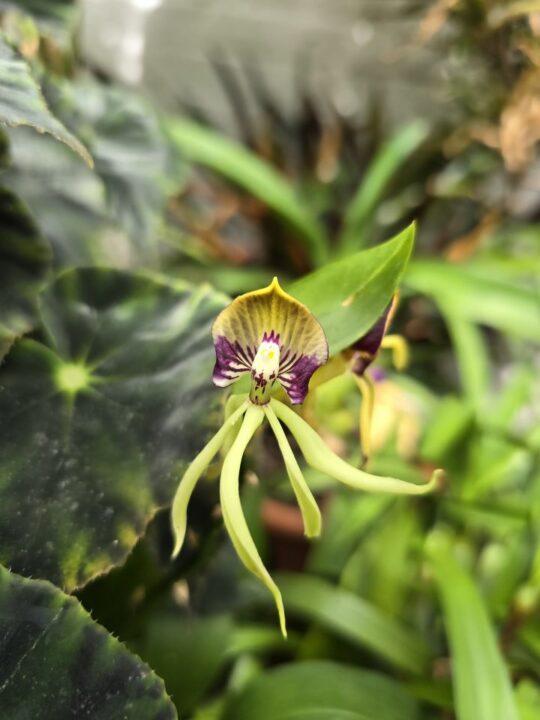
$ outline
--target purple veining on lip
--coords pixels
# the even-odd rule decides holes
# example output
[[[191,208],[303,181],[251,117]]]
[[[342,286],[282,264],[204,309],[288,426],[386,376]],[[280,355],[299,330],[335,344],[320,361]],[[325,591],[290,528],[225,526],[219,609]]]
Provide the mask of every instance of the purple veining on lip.
[[[300,355],[288,361],[283,369],[280,365],[280,371],[278,378],[288,394],[291,400],[292,404],[301,404],[307,395],[309,383],[311,377],[321,364],[315,356]]]
[[[386,329],[388,321],[388,317],[393,303],[391,302],[377,321],[368,331],[368,332],[352,345],[354,353],[352,367],[352,371],[359,376],[363,375],[366,370],[374,360],[380,348]]]
[[[274,330],[271,330],[270,333],[264,332],[262,340],[264,342],[271,342],[279,345],[280,343],[280,334],[275,332]]]
[[[255,355],[255,351],[249,347],[243,348],[238,341],[231,343],[225,336],[219,336],[215,342],[216,361],[213,372],[213,380],[216,385],[221,386],[225,386],[231,383],[238,378],[240,374],[251,370],[251,366]]]
[[[223,387],[235,381],[243,372],[250,372],[257,387],[261,387],[264,377],[255,376],[252,366],[256,354],[257,348],[243,348],[237,340],[233,343],[223,336],[218,336],[215,342],[216,361],[213,373],[213,380],[216,385]],[[280,345],[280,363],[277,377],[291,399],[292,404],[301,404],[307,395],[310,378],[321,363],[314,355],[305,355],[293,352],[288,348]],[[279,343],[280,335],[273,330],[263,334],[262,341]]]

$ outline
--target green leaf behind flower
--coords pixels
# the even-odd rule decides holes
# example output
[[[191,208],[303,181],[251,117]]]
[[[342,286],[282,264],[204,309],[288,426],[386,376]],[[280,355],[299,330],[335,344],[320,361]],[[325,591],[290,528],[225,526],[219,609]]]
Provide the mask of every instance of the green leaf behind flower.
[[[0,559],[21,574],[45,578],[70,590],[125,559],[157,508],[170,502],[185,463],[199,450],[213,421],[212,409],[218,397],[210,380],[214,355],[209,325],[224,303],[222,297],[204,287],[196,290],[183,283],[173,285],[136,275],[96,269],[67,272],[42,296],[39,340],[22,340],[14,346],[1,370],[0,411],[2,430],[0,441]]]
[[[373,248],[355,253],[345,258],[335,261],[287,286],[287,291],[306,305],[321,323],[327,337],[331,356],[348,347],[366,333],[375,323],[384,311],[391,299],[405,270],[413,248],[415,231],[414,225],[411,225],[393,239]]]
[[[128,652],[121,643],[96,624],[75,599],[67,596],[46,582],[23,579],[0,566],[0,713],[3,718],[14,720],[33,718],[44,720],[87,717],[93,720],[173,720],[177,717],[175,709],[165,691],[162,681],[140,660]]]

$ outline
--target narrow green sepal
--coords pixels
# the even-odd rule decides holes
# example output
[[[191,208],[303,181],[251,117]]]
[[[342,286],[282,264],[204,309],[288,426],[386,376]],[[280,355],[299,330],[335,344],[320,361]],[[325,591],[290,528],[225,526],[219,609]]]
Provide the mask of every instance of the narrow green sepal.
[[[268,572],[263,563],[250,532],[242,510],[239,487],[239,474],[242,457],[248,444],[265,417],[264,409],[251,403],[247,410],[241,427],[224,461],[221,474],[220,489],[220,497],[224,523],[237,553],[246,568],[262,581],[272,594],[278,611],[281,631],[285,638],[287,634],[284,607],[280,591]]]
[[[324,443],[320,437],[299,415],[279,401],[272,399],[271,406],[277,416],[289,429],[296,440],[307,463],[316,469],[353,488],[367,491],[391,493],[403,495],[424,495],[441,488],[445,481],[445,472],[439,469],[434,471],[428,483],[417,485],[390,477],[375,476],[352,466],[337,455]]]
[[[271,406],[267,404],[264,409],[270,425],[274,433],[284,461],[289,479],[302,513],[305,535],[309,537],[318,537],[321,532],[322,522],[320,510],[307,484],[282,427]]]
[[[244,401],[229,417],[218,431],[190,464],[183,475],[175,495],[172,507],[172,523],[175,539],[175,543],[172,558],[176,557],[180,551],[184,541],[187,525],[187,506],[197,482],[219,451],[229,435],[230,431],[246,411],[249,401]]]

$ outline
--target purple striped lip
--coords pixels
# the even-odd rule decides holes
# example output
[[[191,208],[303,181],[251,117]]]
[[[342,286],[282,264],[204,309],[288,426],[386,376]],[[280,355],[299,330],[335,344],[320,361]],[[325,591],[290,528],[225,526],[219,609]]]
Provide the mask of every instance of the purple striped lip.
[[[237,340],[232,342],[222,335],[217,337],[215,341],[216,362],[213,373],[213,380],[216,385],[224,387],[235,381],[244,373],[249,372],[252,376],[254,389],[264,391],[269,381],[272,385],[278,379],[291,399],[292,404],[301,404],[307,395],[310,378],[321,363],[317,356],[293,352],[289,349],[280,344],[280,335],[273,330],[264,332],[261,342],[274,343],[278,346],[280,355],[279,368],[276,376],[272,373],[266,377],[263,373],[253,370],[253,364],[258,348],[252,347],[242,347]],[[264,402],[268,401],[265,396]]]

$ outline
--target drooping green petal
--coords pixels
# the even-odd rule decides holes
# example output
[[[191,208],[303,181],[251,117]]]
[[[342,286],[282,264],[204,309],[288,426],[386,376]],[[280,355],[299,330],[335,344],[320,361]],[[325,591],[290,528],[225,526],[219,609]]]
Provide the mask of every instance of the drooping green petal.
[[[172,557],[176,557],[180,551],[184,541],[187,525],[187,506],[197,482],[226,440],[230,431],[246,411],[248,403],[244,401],[238,409],[233,412],[220,429],[195,458],[187,468],[181,480],[175,495],[172,508],[172,522],[175,539],[175,544]]]
[[[213,375],[214,383],[221,387],[231,384],[243,373],[249,372],[253,380],[250,398],[256,404],[267,404],[272,386],[276,380],[280,381],[294,403],[302,403],[307,393],[309,381],[316,369],[326,362],[328,355],[328,348],[323,329],[308,308],[283,291],[275,277],[268,287],[237,297],[217,318],[212,329],[216,355],[216,363]]]
[[[246,522],[241,505],[239,487],[239,476],[241,461],[245,450],[253,435],[264,419],[264,411],[256,405],[251,405],[248,409],[239,432],[223,463],[220,485],[220,498],[225,526],[230,536],[237,553],[247,569],[260,579],[273,595],[278,611],[282,634],[286,637],[286,627],[283,603],[280,591],[263,564]]]
[[[319,436],[299,415],[279,401],[272,399],[271,406],[278,418],[285,423],[295,438],[308,464],[341,482],[356,489],[377,492],[383,492],[407,495],[425,495],[441,487],[445,478],[443,470],[435,470],[429,482],[422,485],[417,485],[394,478],[372,475],[350,465],[326,446]]]
[[[302,513],[304,524],[304,530],[307,537],[318,537],[321,532],[322,520],[319,508],[304,478],[300,468],[281,425],[270,405],[266,405],[264,409],[279,446],[287,471],[288,476]]]

